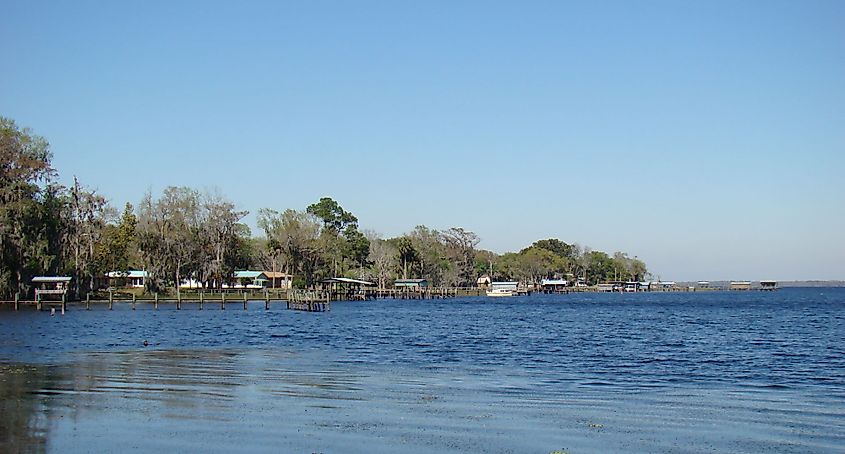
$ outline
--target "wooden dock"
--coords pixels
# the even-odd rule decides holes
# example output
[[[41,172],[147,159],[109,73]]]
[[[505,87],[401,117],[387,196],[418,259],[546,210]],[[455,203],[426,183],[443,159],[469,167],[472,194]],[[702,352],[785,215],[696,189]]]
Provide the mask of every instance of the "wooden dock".
[[[325,312],[330,310],[330,293],[325,291],[292,289],[288,292],[287,305],[287,309],[311,312]]]
[[[332,302],[347,301],[369,301],[382,299],[409,300],[444,299],[462,297],[478,297],[486,295],[486,289],[474,287],[424,287],[419,288],[359,289],[342,291],[286,289],[268,289],[262,292],[231,291],[227,292],[206,292],[186,291],[174,296],[145,295],[140,296],[127,292],[115,292],[88,294],[84,300],[71,302],[62,295],[62,300],[50,300],[42,298],[31,300],[20,299],[16,296],[14,300],[0,300],[0,305],[10,305],[16,310],[26,307],[33,307],[37,310],[56,309],[63,313],[70,305],[76,308],[83,307],[87,310],[94,306],[105,306],[111,311],[115,303],[130,304],[133,311],[140,305],[152,305],[155,310],[161,305],[175,305],[176,310],[181,310],[186,304],[201,311],[207,307],[225,309],[235,304],[246,310],[249,302],[264,302],[264,310],[269,310],[273,303],[284,303],[286,309],[313,312],[328,312]],[[538,289],[522,292],[528,295],[532,293],[551,294],[590,293],[602,292],[595,286],[588,287],[568,287],[552,291]],[[647,290],[647,292],[695,292],[721,290],[717,288],[674,287]]]

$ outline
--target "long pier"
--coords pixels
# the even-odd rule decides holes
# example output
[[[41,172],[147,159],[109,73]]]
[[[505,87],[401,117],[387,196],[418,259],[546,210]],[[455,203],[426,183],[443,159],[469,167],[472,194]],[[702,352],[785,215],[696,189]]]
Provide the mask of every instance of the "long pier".
[[[151,305],[156,309],[161,305],[174,305],[178,311],[186,304],[203,311],[206,307],[224,309],[236,304],[246,310],[249,302],[264,302],[264,310],[269,310],[272,304],[284,303],[286,309],[313,312],[328,312],[332,302],[343,301],[363,301],[383,299],[415,300],[486,296],[486,289],[474,287],[423,287],[421,288],[395,288],[383,289],[367,288],[344,290],[328,290],[268,289],[262,292],[197,292],[187,291],[174,296],[142,295],[126,292],[116,292],[87,294],[85,300],[69,301],[62,295],[62,300],[51,300],[40,298],[33,300],[20,299],[16,294],[15,300],[0,300],[0,305],[12,305],[15,311],[27,306],[34,306],[36,310],[58,309],[64,312],[70,304],[76,307],[83,307],[87,310],[94,306],[106,306],[110,311],[115,303],[130,304],[133,311],[140,305]],[[594,293],[604,291],[595,286],[588,287],[567,287],[553,290],[533,289],[529,292],[546,294]],[[721,290],[717,288],[672,287],[644,290],[648,292],[695,292]]]

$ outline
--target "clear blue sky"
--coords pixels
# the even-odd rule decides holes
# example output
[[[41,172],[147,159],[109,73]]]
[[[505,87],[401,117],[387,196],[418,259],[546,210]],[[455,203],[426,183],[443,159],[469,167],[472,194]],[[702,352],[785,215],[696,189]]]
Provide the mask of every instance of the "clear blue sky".
[[[47,2],[3,0],[0,18],[0,113],[49,138],[63,182],[75,175],[120,206],[172,184],[219,189],[244,210],[302,208],[328,194],[359,217],[362,225],[392,237],[423,223],[433,228],[464,227],[482,236],[481,246],[499,252],[519,249],[540,238],[555,237],[610,252],[621,250],[640,257],[663,279],[845,278],[845,2],[791,1],[494,2],[440,1],[396,2]]]

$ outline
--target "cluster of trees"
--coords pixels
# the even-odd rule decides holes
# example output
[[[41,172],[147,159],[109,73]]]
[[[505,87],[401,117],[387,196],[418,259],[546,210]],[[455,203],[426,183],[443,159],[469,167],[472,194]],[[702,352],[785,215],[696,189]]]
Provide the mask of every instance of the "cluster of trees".
[[[635,257],[630,257],[625,253],[617,252],[610,256],[604,252],[583,248],[576,244],[568,244],[557,239],[538,240],[530,246],[516,253],[507,253],[500,256],[489,256],[487,262],[498,265],[498,273],[494,272],[492,277],[504,277],[519,281],[534,282],[554,276],[580,280],[591,285],[601,282],[628,280],[640,281],[644,279],[648,273],[645,263]],[[479,262],[479,268],[485,264]]]
[[[335,200],[325,197],[301,210],[259,209],[256,222],[264,235],[254,238],[242,220],[247,213],[218,193],[197,191],[186,187],[167,187],[157,199],[147,192],[136,209],[128,202],[120,215],[103,196],[83,187],[75,178],[70,189],[57,183],[48,142],[10,119],[0,118],[0,297],[28,293],[32,276],[38,275],[71,275],[76,295],[93,290],[107,272],[143,269],[150,273],[146,283],[151,292],[174,288],[178,293],[179,283],[189,278],[207,288],[217,288],[231,281],[235,269],[257,269],[279,271],[294,275],[297,286],[309,286],[328,276],[346,276],[371,280],[386,288],[395,278],[425,278],[434,286],[474,286],[480,274],[489,274],[495,280],[517,280],[529,283],[552,277],[581,278],[588,282],[644,278],[647,272],[644,262],[618,252],[612,256],[555,239],[541,240],[518,252],[500,255],[477,248],[480,238],[473,232],[458,227],[439,231],[422,225],[398,237],[384,238],[374,232],[360,230],[357,217],[340,206]]]
[[[104,254],[98,246],[103,242],[105,220],[109,214],[105,199],[92,191],[84,190],[75,179],[72,189],[55,183],[56,172],[51,165],[51,155],[48,142],[25,128],[19,128],[13,120],[0,117],[0,294],[6,296],[27,291],[29,281],[33,275],[45,273],[73,272],[77,289],[86,284],[97,271]]]

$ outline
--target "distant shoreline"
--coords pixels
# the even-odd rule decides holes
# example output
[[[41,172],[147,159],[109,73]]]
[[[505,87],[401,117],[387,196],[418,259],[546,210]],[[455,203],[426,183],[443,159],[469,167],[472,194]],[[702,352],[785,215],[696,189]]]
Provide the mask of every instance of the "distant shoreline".
[[[807,281],[787,281],[779,282],[780,287],[845,287],[845,281],[841,280],[833,280],[829,281],[817,280],[811,280]]]
[[[778,286],[782,288],[788,287],[793,288],[799,287],[810,288],[833,287],[845,287],[845,280],[787,280],[785,281],[777,281]],[[731,281],[709,281],[710,284],[715,287],[728,287]],[[687,285],[686,284],[692,285],[696,282],[679,282],[679,284]]]

